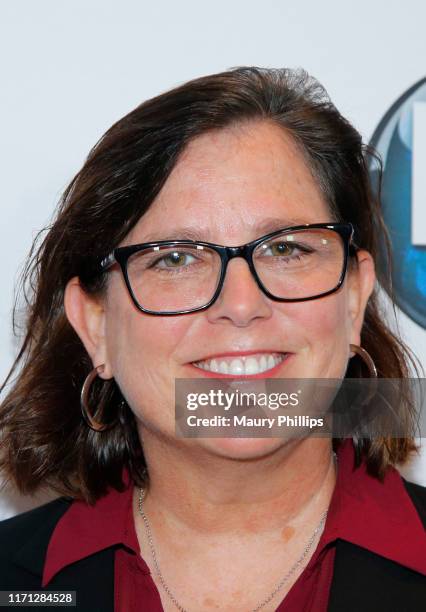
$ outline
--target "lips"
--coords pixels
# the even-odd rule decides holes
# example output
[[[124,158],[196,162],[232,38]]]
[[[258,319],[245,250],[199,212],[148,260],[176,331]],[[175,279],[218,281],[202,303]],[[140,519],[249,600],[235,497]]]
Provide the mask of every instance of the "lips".
[[[276,370],[289,354],[281,352],[263,352],[241,355],[243,354],[224,354],[215,356],[194,362],[190,364],[203,371],[208,375],[231,376],[254,376],[271,373]]]

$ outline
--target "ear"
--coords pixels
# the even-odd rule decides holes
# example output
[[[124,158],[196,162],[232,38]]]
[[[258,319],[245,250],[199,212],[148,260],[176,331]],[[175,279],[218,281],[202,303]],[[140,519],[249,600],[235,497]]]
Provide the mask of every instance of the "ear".
[[[376,280],[375,267],[373,258],[369,252],[365,250],[359,250],[357,253],[357,260],[348,272],[348,322],[350,327],[349,331],[350,343],[360,345],[361,341],[361,331],[364,319],[365,312],[368,300],[374,289]]]
[[[105,331],[105,312],[103,302],[100,297],[88,294],[82,287],[78,277],[73,277],[67,284],[64,296],[64,306],[66,315],[68,320],[80,338],[95,367],[104,364],[104,371],[98,375],[106,380],[113,377],[107,355]]]

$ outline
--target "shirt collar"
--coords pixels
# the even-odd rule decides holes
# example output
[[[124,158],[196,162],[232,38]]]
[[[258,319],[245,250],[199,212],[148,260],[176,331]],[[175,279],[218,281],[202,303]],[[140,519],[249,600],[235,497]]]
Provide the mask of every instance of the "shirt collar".
[[[368,474],[364,463],[355,469],[354,460],[355,455],[352,440],[348,439],[337,449],[338,471],[336,484],[332,497],[324,530],[314,556],[317,558],[326,545],[340,538],[421,573],[426,574],[426,534],[416,510],[403,484],[402,478],[396,469],[390,467],[383,482]],[[57,572],[68,565],[111,546],[123,545],[136,554],[140,554],[133,518],[133,486],[128,473],[124,468],[122,477],[126,487],[122,493],[112,488],[92,506],[81,500],[76,500],[57,523],[49,542],[43,573],[42,587],[46,586]],[[148,566],[142,561],[142,566],[148,574]]]
[[[48,545],[43,572],[42,586],[45,587],[56,574],[63,568],[88,556],[115,545],[124,545],[135,553],[140,553],[133,518],[132,504],[133,498],[133,486],[127,470],[123,469],[122,476],[125,487],[124,491],[120,492],[115,489],[110,488],[105,496],[101,498],[93,505],[89,505],[83,500],[74,500],[70,508],[61,518],[56,525]],[[149,569],[145,567],[148,574]]]
[[[355,453],[352,439],[344,441],[338,453],[338,467],[337,480],[330,505],[328,517],[320,544],[324,545],[338,538],[354,544],[420,573],[426,574],[426,533],[416,509],[406,490],[400,473],[393,467],[389,467],[382,482],[368,473],[365,462],[355,469]]]

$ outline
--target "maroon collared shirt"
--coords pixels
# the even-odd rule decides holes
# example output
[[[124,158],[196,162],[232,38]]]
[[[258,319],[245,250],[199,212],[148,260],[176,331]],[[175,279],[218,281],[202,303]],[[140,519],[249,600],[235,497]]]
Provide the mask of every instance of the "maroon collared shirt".
[[[426,575],[426,534],[420,519],[397,470],[390,467],[383,483],[368,474],[364,464],[354,470],[354,451],[352,440],[346,440],[338,452],[338,474],[322,536],[309,562],[284,599],[280,600],[278,591],[276,598],[277,612],[326,612],[333,573],[336,539],[345,540],[404,566]],[[159,593],[143,556],[151,554],[148,549],[141,555],[133,518],[133,486],[125,470],[127,488],[122,494],[112,489],[93,506],[76,499],[57,523],[49,543],[44,567],[42,586],[47,586],[52,577],[68,565],[111,546],[120,544],[115,553],[114,612],[129,612],[144,609],[154,612],[163,612]]]

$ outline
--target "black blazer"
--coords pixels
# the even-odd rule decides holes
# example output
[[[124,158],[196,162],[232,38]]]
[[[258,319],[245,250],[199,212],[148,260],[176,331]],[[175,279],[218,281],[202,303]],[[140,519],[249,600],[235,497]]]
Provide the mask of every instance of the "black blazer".
[[[338,539],[328,611],[333,612],[426,612],[426,576],[347,542]],[[45,556],[50,538],[56,523],[69,507],[72,499],[61,497],[40,507],[0,522],[0,590],[41,590],[41,581]],[[114,612],[114,554],[116,545],[66,567],[53,577],[46,590],[77,590],[77,606],[68,609],[84,612]],[[426,528],[426,488],[403,480],[404,484]],[[139,610],[130,612],[150,612],[142,603]],[[35,607],[20,607],[17,609],[33,612]]]

